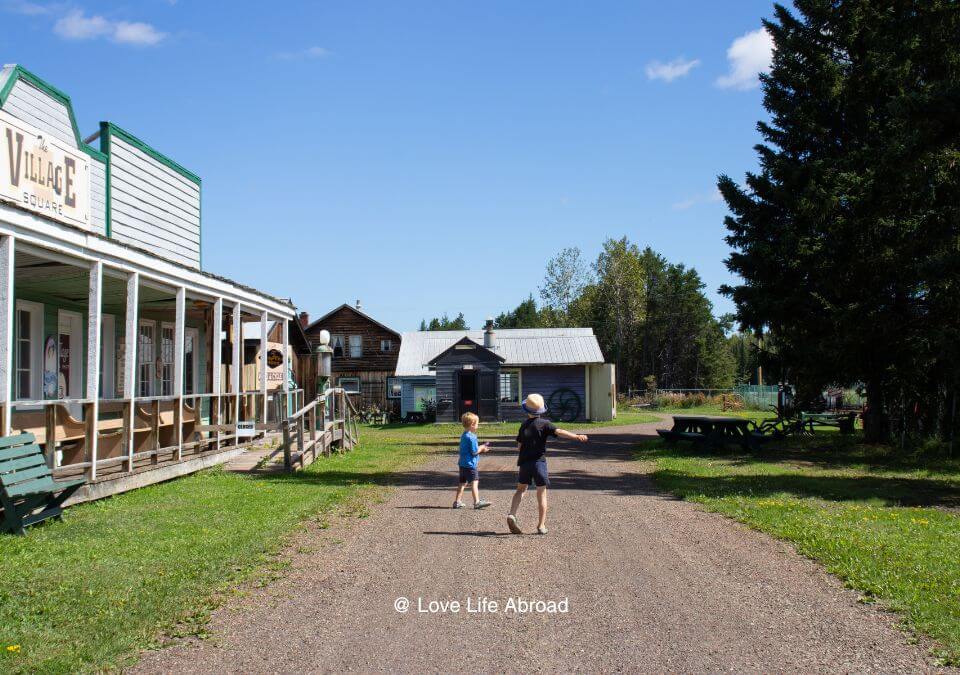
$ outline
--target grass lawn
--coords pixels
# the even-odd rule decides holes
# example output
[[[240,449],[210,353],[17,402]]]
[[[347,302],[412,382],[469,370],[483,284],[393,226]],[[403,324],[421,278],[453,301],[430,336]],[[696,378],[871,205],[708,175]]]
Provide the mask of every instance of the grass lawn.
[[[661,488],[792,543],[800,553],[818,561],[862,595],[862,602],[877,602],[902,614],[906,627],[933,638],[940,645],[936,651],[945,664],[960,665],[960,460],[902,456],[897,450],[861,444],[857,438],[826,431],[808,439],[792,439],[765,450],[762,456],[702,452],[681,444],[673,448],[654,440],[640,448],[640,458],[651,463],[654,479]]]

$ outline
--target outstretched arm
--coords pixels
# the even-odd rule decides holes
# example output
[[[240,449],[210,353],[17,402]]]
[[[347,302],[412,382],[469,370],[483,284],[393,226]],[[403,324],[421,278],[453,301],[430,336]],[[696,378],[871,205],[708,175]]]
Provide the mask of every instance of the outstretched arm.
[[[556,431],[557,437],[564,438],[581,442],[587,442],[589,438],[585,435],[579,434],[575,434],[562,429],[557,428]]]

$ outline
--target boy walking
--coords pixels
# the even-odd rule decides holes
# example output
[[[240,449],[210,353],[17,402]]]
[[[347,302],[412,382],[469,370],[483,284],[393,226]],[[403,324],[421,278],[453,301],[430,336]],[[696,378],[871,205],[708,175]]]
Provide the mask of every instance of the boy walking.
[[[490,506],[491,502],[481,500],[479,496],[478,483],[478,459],[480,454],[489,451],[489,444],[478,445],[476,433],[478,426],[479,418],[476,414],[468,412],[461,417],[461,421],[465,430],[461,436],[459,450],[459,483],[453,508],[458,510],[465,507],[461,500],[467,484],[470,483],[475,509],[480,509]]]
[[[550,421],[542,417],[547,411],[542,395],[530,393],[521,406],[529,417],[522,425],[517,436],[519,454],[518,461],[518,482],[507,521],[510,531],[515,534],[524,534],[518,523],[517,512],[524,494],[530,484],[536,485],[539,516],[537,530],[538,534],[545,535],[548,531],[545,523],[547,511],[547,489],[549,481],[545,454],[547,439],[552,436],[587,442],[588,436],[574,434],[557,427]]]

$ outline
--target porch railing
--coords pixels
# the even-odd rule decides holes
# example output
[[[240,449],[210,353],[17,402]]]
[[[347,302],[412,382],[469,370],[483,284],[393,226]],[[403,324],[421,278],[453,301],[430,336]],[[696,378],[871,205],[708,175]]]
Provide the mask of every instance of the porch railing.
[[[318,455],[330,456],[334,449],[343,452],[359,445],[358,411],[343,388],[331,388],[288,416],[280,422],[284,468],[289,471],[304,467],[315,461]]]

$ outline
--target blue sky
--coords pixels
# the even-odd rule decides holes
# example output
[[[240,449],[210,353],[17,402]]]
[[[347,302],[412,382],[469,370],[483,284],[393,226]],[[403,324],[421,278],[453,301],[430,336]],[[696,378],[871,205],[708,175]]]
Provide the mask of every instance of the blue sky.
[[[726,172],[738,179],[755,167],[756,120],[763,116],[756,74],[769,60],[769,40],[759,27],[773,7],[768,0],[641,2],[233,2],[228,5],[187,0],[61,3],[0,1],[0,59],[21,64],[71,95],[83,136],[110,119],[203,177],[203,268],[288,298],[315,317],[340,303],[361,300],[367,311],[398,330],[415,330],[421,318],[463,311],[473,327],[536,292],[547,260],[564,246],[579,246],[592,261],[605,238],[625,236],[699,270],[718,314],[732,309],[715,289],[731,279],[722,262],[727,254],[715,176]]]

